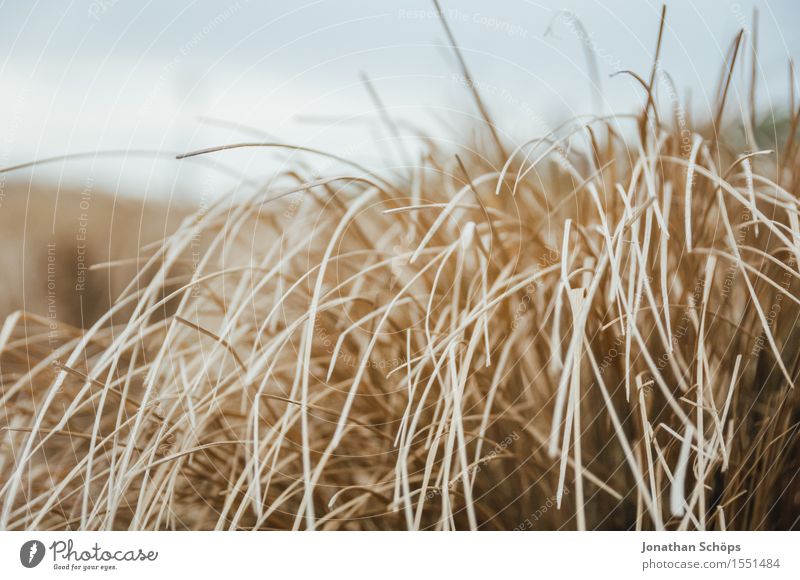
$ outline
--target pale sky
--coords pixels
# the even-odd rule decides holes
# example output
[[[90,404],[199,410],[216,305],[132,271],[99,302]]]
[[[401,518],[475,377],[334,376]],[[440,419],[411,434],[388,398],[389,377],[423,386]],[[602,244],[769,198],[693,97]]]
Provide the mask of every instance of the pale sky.
[[[452,137],[446,126],[466,127],[476,114],[430,1],[244,1],[144,2],[128,0],[22,1],[2,2],[0,27],[0,164],[5,166],[59,154],[115,150],[180,151],[255,138],[242,133],[201,123],[200,117],[212,117],[257,128],[285,142],[328,149],[341,155],[383,163],[376,157],[393,151],[376,127],[376,109],[360,76],[366,73],[392,116],[422,124],[442,140]],[[513,140],[531,137],[546,126],[572,116],[593,111],[592,87],[584,51],[588,45],[599,64],[604,110],[629,111],[641,101],[642,91],[626,76],[608,76],[621,68],[648,73],[653,57],[661,3],[650,1],[524,1],[483,2],[442,0],[442,7],[492,113]],[[681,94],[690,89],[693,108],[700,113],[708,108],[726,50],[739,28],[745,27],[749,38],[754,4],[759,10],[759,107],[786,108],[788,58],[800,55],[800,38],[796,33],[800,4],[793,0],[767,2],[669,1],[661,67],[672,75]],[[108,191],[137,195],[214,195],[232,182],[198,166],[167,159],[112,157],[51,165],[10,175],[7,181],[32,179],[78,187],[89,177]],[[276,167],[268,152],[225,153],[218,158],[253,176],[266,175]],[[746,84],[739,73],[733,93],[733,107]],[[568,19],[569,12],[576,14],[586,31]]]

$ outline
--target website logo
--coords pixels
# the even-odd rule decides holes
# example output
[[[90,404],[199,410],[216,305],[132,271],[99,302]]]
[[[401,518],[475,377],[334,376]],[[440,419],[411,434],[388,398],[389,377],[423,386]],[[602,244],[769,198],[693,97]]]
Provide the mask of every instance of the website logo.
[[[23,566],[27,568],[33,568],[39,565],[42,561],[45,555],[46,550],[44,544],[37,540],[32,540],[24,543],[20,550],[20,561]]]

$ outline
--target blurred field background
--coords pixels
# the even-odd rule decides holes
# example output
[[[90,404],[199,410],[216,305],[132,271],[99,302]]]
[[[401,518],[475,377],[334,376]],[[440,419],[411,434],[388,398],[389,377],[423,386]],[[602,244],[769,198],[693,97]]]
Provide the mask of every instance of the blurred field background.
[[[20,184],[6,188],[6,196],[0,209],[0,267],[4,273],[0,278],[0,318],[4,319],[14,311],[21,310],[54,319],[54,323],[64,323],[77,327],[88,327],[107,311],[113,301],[131,281],[137,271],[142,247],[164,239],[193,208],[188,204],[170,207],[162,200],[148,202],[142,198],[113,196],[103,191],[97,191],[90,185],[82,189],[56,189],[43,186],[27,188]],[[113,266],[97,267],[115,261]]]

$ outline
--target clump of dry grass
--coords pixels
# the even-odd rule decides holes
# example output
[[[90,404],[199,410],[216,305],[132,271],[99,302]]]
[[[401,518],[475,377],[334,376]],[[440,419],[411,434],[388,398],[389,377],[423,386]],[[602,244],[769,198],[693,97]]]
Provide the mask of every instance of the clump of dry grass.
[[[63,333],[56,348],[48,348],[45,328],[20,332],[22,315],[11,316],[1,329],[3,430],[0,451],[1,529],[786,529],[798,526],[798,342],[800,229],[796,195],[800,165],[792,138],[765,150],[731,150],[732,139],[674,119],[649,98],[641,115],[586,119],[512,148],[494,133],[458,155],[430,147],[416,165],[385,176],[352,164],[341,174],[323,177],[307,173],[303,163],[236,203],[205,208],[156,249],[142,271],[151,281],[131,285],[111,310],[134,306],[129,321],[111,326],[104,318],[84,333]],[[207,240],[192,275],[179,280],[173,272],[201,235]],[[179,303],[172,317],[155,316],[169,299]],[[163,297],[167,280],[179,288]],[[304,159],[320,153],[295,149]]]

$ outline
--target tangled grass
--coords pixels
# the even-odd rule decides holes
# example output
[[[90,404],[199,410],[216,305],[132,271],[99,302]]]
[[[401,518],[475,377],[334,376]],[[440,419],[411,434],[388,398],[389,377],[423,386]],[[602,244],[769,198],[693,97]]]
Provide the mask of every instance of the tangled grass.
[[[512,148],[493,131],[456,155],[423,138],[424,150],[416,164],[380,174],[337,158],[342,174],[315,176],[304,161],[321,153],[293,147],[296,165],[266,184],[252,185],[245,199],[224,199],[194,216],[160,246],[147,248],[140,273],[105,316],[85,332],[61,325],[54,338],[47,319],[16,313],[0,329],[3,433],[0,442],[0,529],[795,529],[800,518],[798,360],[800,224],[797,196],[800,165],[793,138],[798,117],[793,114],[788,139],[766,150],[734,145],[737,139],[658,110],[651,76],[645,110],[637,115],[582,119]],[[126,322],[107,322],[117,309],[134,308]]]

